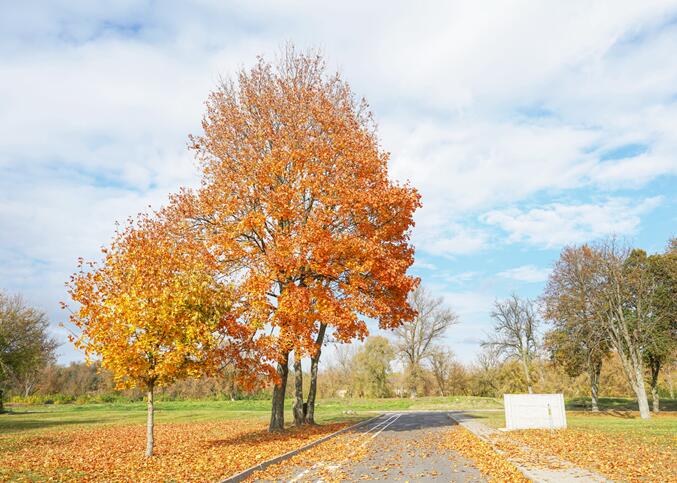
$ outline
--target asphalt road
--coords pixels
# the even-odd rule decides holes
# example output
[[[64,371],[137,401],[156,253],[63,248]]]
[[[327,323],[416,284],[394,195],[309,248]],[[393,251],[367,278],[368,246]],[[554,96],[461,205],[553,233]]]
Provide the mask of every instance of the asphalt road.
[[[331,479],[332,472],[340,479],[354,481],[369,479],[377,479],[383,481],[438,481],[471,482],[486,481],[470,462],[454,451],[440,445],[454,422],[446,412],[416,412],[414,413],[395,413],[387,414],[368,424],[355,430],[355,448],[368,445],[369,453],[367,457],[357,461],[350,458],[337,462],[318,462],[310,468],[290,468],[283,480],[292,482],[301,481],[319,481]]]

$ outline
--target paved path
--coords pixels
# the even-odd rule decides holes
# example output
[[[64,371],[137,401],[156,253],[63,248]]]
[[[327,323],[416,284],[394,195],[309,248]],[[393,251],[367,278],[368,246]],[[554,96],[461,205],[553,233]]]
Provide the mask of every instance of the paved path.
[[[368,446],[370,456],[360,461],[351,461],[349,458],[338,462],[317,462],[310,468],[293,467],[280,479],[291,482],[329,479],[332,473],[345,480],[378,479],[382,481],[434,481],[477,482],[486,481],[477,469],[472,466],[470,462],[457,453],[441,447],[440,444],[451,426],[456,423],[444,412],[417,412],[415,413],[395,413],[387,414],[356,430],[355,445],[356,452],[363,446]]]
[[[551,456],[549,458],[553,464],[553,468],[544,468],[529,462],[511,457],[507,457],[523,474],[531,480],[538,483],[584,483],[582,482],[607,483],[611,482],[607,478],[595,472],[582,468],[577,467],[570,462]],[[481,439],[491,442],[492,437],[499,432],[483,424],[465,412],[461,411],[453,411],[449,413],[454,420],[465,427]],[[522,448],[526,455],[534,450],[523,444]]]

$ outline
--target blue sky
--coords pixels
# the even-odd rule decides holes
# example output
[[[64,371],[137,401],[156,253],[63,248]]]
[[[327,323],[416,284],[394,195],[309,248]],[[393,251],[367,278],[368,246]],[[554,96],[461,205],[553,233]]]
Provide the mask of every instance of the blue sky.
[[[409,181],[422,192],[424,206],[417,215],[413,238],[418,250],[414,270],[428,287],[459,313],[461,323],[448,331],[446,342],[464,363],[474,360],[479,341],[490,328],[489,311],[494,300],[514,293],[537,296],[561,247],[615,234],[650,251],[661,251],[669,237],[677,234],[677,61],[677,3],[656,1],[560,2],[368,2],[216,2],[23,2],[2,6],[0,34],[0,288],[21,294],[50,315],[55,336],[64,341],[65,331],[57,326],[67,318],[57,304],[66,298],[63,285],[79,257],[97,257],[99,247],[110,240],[115,221],[164,202],[168,193],[196,182],[195,166],[186,148],[187,134],[198,132],[204,101],[219,79],[253,63],[259,53],[273,60],[283,42],[322,49],[328,61],[373,107],[384,149],[391,152],[391,176]],[[82,359],[66,342],[59,350],[61,362]]]

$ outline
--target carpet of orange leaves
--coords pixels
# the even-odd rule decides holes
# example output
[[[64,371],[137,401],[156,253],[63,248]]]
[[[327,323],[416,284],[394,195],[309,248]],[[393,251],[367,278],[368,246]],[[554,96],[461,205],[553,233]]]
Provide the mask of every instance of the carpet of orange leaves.
[[[596,471],[613,480],[634,482],[638,481],[677,482],[677,451],[674,445],[668,446],[659,440],[646,436],[640,438],[625,434],[613,434],[591,429],[572,428],[554,431],[544,430],[514,431],[498,437],[495,441],[498,447],[512,457],[538,466],[551,467],[542,455],[553,455],[576,465]],[[538,449],[538,451],[525,451],[519,444]]]
[[[31,435],[0,438],[0,480],[107,481],[217,481],[273,457],[297,448],[344,427],[349,423],[339,423],[307,427],[300,431],[291,430],[283,434],[269,434],[264,423],[232,420],[223,422],[213,422],[157,425],[155,437],[156,445],[155,455],[150,459],[143,458],[145,443],[145,427],[141,425],[125,426],[105,426],[47,432]]]
[[[445,445],[448,449],[455,450],[472,462],[489,481],[506,482],[528,482],[529,480],[511,463],[502,455],[497,453],[490,444],[480,439],[462,426],[454,426],[450,431],[447,439]]]

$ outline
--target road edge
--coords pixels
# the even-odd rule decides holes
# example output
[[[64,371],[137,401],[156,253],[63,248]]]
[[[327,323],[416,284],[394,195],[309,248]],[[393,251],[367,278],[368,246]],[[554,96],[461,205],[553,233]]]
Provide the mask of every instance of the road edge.
[[[553,457],[561,462],[569,465],[570,467],[554,469],[537,467],[517,460],[508,456],[501,450],[495,447],[488,435],[498,431],[479,422],[469,422],[463,419],[463,411],[458,411],[457,418],[449,412],[448,417],[472,433],[479,439],[489,444],[496,453],[504,455],[509,462],[529,480],[535,482],[576,481],[605,482],[612,482],[612,481],[596,471],[581,467],[570,462],[557,457]],[[526,444],[524,447],[531,450]]]
[[[240,482],[253,474],[254,472],[262,470],[274,464],[281,462],[337,436],[341,434],[358,428],[383,416],[382,413],[370,418],[359,422],[355,424],[342,429],[321,438],[301,447],[270,459],[249,468],[239,473],[222,480],[220,483],[235,483]]]

